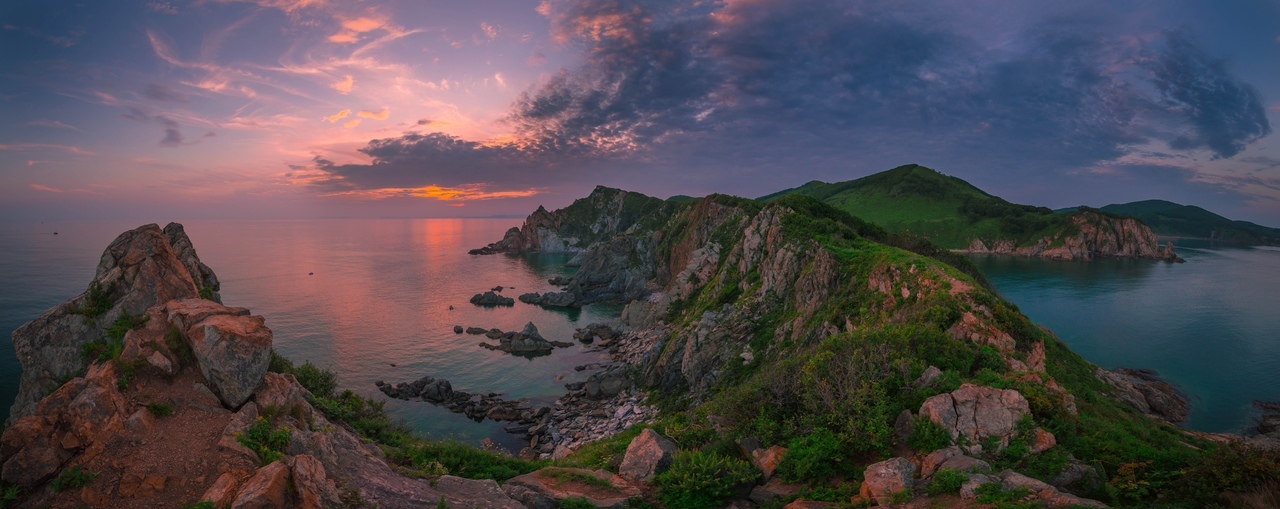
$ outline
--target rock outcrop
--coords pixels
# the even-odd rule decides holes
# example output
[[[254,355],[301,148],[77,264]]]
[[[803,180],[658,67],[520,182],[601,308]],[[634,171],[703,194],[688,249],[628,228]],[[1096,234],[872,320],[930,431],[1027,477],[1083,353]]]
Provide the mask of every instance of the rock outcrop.
[[[547,354],[555,348],[573,346],[573,343],[557,341],[549,341],[543,338],[534,324],[529,321],[521,332],[504,332],[498,329],[492,329],[486,333],[487,337],[498,340],[499,344],[480,343],[480,346],[491,350],[496,350],[519,355],[528,355]]]
[[[571,498],[585,499],[591,505],[601,508],[623,509],[628,499],[641,495],[639,490],[620,477],[603,470],[591,470],[557,467],[548,467],[534,472],[509,479],[503,486],[504,493],[531,509],[556,509],[565,500]]]
[[[1028,245],[1017,245],[1012,240],[1002,239],[990,240],[990,245],[980,239],[973,239],[966,251],[975,254],[1004,254],[1060,260],[1088,261],[1101,257],[1139,258],[1175,262],[1184,262],[1177,254],[1171,241],[1161,247],[1156,235],[1147,225],[1137,218],[1116,216],[1096,211],[1073,212],[1070,218],[1076,228],[1041,238]]]
[[[523,508],[494,483],[443,476],[433,480],[406,478],[388,465],[381,451],[311,406],[308,392],[293,376],[266,372],[273,338],[262,317],[252,316],[247,309],[222,306],[207,289],[216,289],[216,278],[197,258],[179,224],[163,230],[151,224],[121,235],[105,253],[96,278],[99,288],[53,309],[15,334],[15,347],[41,353],[27,356],[25,366],[35,373],[52,373],[75,366],[48,350],[102,340],[102,324],[128,313],[132,330],[110,339],[119,359],[101,360],[93,356],[82,376],[70,377],[47,395],[33,396],[36,402],[16,405],[12,423],[0,437],[0,481],[23,488],[23,504],[34,507],[109,506],[169,506],[181,501],[208,500],[218,507],[273,507],[317,508],[343,506],[358,498],[378,507],[401,508],[434,506],[441,500],[454,507]],[[241,441],[259,423],[289,433],[279,460],[259,467],[259,456]],[[72,467],[89,474],[84,488],[57,492],[40,486]],[[450,393],[447,383],[433,385],[429,394]],[[189,270],[200,271],[199,281],[191,279]]]
[[[620,476],[632,481],[643,482],[652,481],[655,476],[670,466],[677,448],[674,443],[650,429],[646,427],[628,446],[618,471]]]
[[[470,299],[470,303],[480,306],[513,306],[515,302],[514,298],[504,297],[492,291],[487,291],[482,294],[476,294]]]
[[[662,206],[664,201],[637,193],[598,186],[588,197],[577,200],[568,207],[550,212],[541,206],[527,218],[521,227],[508,230],[502,240],[481,248],[471,250],[469,254],[526,253],[562,253],[581,252],[598,240],[627,230],[646,214]]]
[[[949,432],[953,442],[962,437],[973,447],[990,437],[998,439],[1001,446],[1007,446],[1010,438],[1016,433],[1018,420],[1030,413],[1029,403],[1018,391],[1010,389],[1003,390],[990,387],[965,384],[955,391],[930,397],[922,404],[919,414],[940,425]]]
[[[1160,378],[1159,374],[1152,370],[1142,369],[1118,368],[1110,371],[1099,368],[1095,373],[1099,378],[1115,387],[1117,398],[1129,403],[1142,413],[1155,416],[1173,423],[1179,423],[1185,421],[1189,413],[1189,403],[1187,397],[1173,386]]]
[[[106,339],[106,329],[122,315],[144,315],[149,308],[176,299],[200,298],[202,288],[217,291],[217,279],[212,270],[200,263],[180,225],[171,224],[163,231],[158,225],[150,224],[121,234],[105,249],[87,291],[51,309],[14,331],[12,337],[17,359],[22,365],[22,376],[17,397],[10,411],[9,423],[34,412],[36,403],[57,388],[61,382],[82,373],[88,364],[81,354],[83,344]],[[194,278],[188,268],[190,264],[203,272]],[[182,249],[175,252],[174,243]]]
[[[864,473],[864,480],[860,489],[860,496],[869,500],[874,500],[881,505],[887,505],[895,495],[905,492],[909,493],[913,490],[916,467],[912,462],[904,458],[896,457],[884,461],[868,465]]]

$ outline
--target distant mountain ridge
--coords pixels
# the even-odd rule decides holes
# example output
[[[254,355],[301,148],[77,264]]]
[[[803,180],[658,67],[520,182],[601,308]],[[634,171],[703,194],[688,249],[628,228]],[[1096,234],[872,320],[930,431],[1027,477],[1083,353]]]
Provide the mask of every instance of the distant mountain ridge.
[[[760,201],[769,202],[794,193],[813,197],[896,233],[907,233],[922,236],[945,248],[984,253],[989,252],[1072,260],[1088,260],[1098,257],[1126,257],[1177,260],[1170,247],[1160,248],[1154,232],[1140,220],[1096,209],[1081,208],[1066,214],[1057,214],[1047,208],[1012,203],[984,191],[961,179],[918,165],[910,164],[854,180],[835,183],[812,181],[801,186],[760,197]]]
[[[1104,211],[1136,217],[1144,221],[1159,235],[1199,238],[1254,245],[1280,245],[1280,229],[1267,227],[1246,221],[1232,220],[1197,206],[1180,204],[1163,200],[1145,200],[1121,204],[1113,204],[1100,208]]]

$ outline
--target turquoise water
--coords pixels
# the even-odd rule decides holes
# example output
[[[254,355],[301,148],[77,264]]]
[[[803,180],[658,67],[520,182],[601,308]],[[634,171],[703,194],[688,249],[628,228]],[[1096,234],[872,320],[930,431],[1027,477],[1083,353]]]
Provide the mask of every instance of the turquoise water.
[[[276,349],[296,362],[311,361],[338,373],[340,386],[384,400],[373,383],[409,381],[427,375],[450,379],[455,388],[472,392],[498,392],[548,403],[564,392],[562,384],[586,378],[572,367],[605,358],[580,346],[556,350],[551,356],[528,359],[479,348],[477,336],[453,334],[453,325],[517,329],[532,320],[547,338],[570,342],[573,329],[617,314],[617,306],[590,306],[578,312],[551,311],[518,303],[514,308],[479,308],[467,303],[471,295],[497,285],[512,287],[508,295],[553,289],[545,279],[569,272],[561,255],[519,257],[466,255],[466,250],[499,239],[518,219],[384,219],[380,220],[191,221],[184,224],[201,257],[223,280],[223,301],[264,316],[274,332]],[[1036,321],[1051,328],[1078,353],[1104,367],[1129,366],[1155,368],[1194,397],[1190,427],[1212,431],[1237,431],[1247,424],[1251,399],[1280,400],[1280,298],[1280,250],[1179,247],[1188,264],[1112,260],[1078,263],[995,257],[975,258],[1000,291]],[[119,232],[139,226],[137,222],[0,223],[0,337],[86,288],[103,249]],[[488,437],[515,450],[521,444],[491,420],[480,424],[428,404],[389,400],[386,408],[424,433],[473,441]],[[11,348],[0,348],[0,405],[7,409],[15,396],[20,369]]]
[[[579,311],[551,311],[517,302],[515,307],[480,308],[467,302],[472,295],[502,284],[508,295],[553,289],[546,279],[566,272],[563,255],[518,257],[466,255],[467,250],[500,239],[505,230],[520,223],[517,219],[237,221],[195,221],[183,223],[201,258],[222,279],[222,299],[227,305],[247,307],[264,317],[274,333],[275,349],[298,364],[307,360],[338,373],[340,387],[385,400],[373,383],[409,381],[428,375],[449,379],[455,388],[472,392],[498,392],[547,404],[564,392],[563,383],[584,380],[587,373],[573,371],[574,366],[604,359],[601,353],[588,351],[572,339],[573,329],[618,314],[618,306],[591,306]],[[13,329],[85,289],[103,249],[119,232],[139,226],[135,223],[81,222],[52,224],[0,225],[0,332],[6,339]],[[493,421],[478,423],[426,403],[388,400],[387,409],[429,435],[473,441],[488,437],[515,450],[522,444]],[[551,355],[530,359],[478,347],[482,337],[452,333],[455,325],[518,330],[531,320],[546,338],[576,343],[573,347],[556,349]],[[0,404],[7,410],[16,393],[20,370],[11,348],[4,348],[0,363]]]
[[[1192,412],[1185,426],[1205,431],[1234,432],[1248,427],[1252,400],[1280,400],[1280,249],[1213,246],[1183,242],[1177,250],[1188,262],[1180,264],[1134,260],[1105,260],[1083,263],[996,256],[974,256],[974,261],[996,286],[997,290],[1037,323],[1049,327],[1078,354],[1105,368],[1126,367],[1153,368],[1192,397]]]

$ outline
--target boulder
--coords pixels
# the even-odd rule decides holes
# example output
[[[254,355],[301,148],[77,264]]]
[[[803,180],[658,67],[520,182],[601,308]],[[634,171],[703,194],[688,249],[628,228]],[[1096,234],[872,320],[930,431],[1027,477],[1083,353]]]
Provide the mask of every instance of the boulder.
[[[1056,438],[1052,433],[1042,428],[1037,427],[1033,431],[1029,440],[1029,447],[1031,452],[1036,454],[1044,452],[1056,445]]]
[[[1157,372],[1147,369],[1118,368],[1110,371],[1098,368],[1095,376],[1119,389],[1116,394],[1117,397],[1131,404],[1142,413],[1155,416],[1173,423],[1183,422],[1189,414],[1189,401],[1181,391],[1162,379]]]
[[[487,291],[482,294],[476,294],[470,299],[470,303],[481,306],[513,306],[515,301],[511,298],[502,296],[492,291]]]
[[[919,413],[948,431],[953,441],[961,437],[966,438],[970,444],[979,444],[990,436],[999,438],[1002,446],[1007,444],[1010,437],[1015,433],[1018,420],[1030,413],[1029,403],[1017,390],[1003,390],[990,387],[965,384],[955,391],[930,397],[922,405]]]
[[[606,471],[556,467],[548,467],[510,479],[501,488],[511,498],[531,509],[556,509],[562,501],[569,498],[583,498],[597,507],[622,509],[628,499],[640,495],[640,490],[630,485],[623,479]],[[589,478],[593,478],[599,481],[584,481]]]
[[[124,314],[141,315],[154,306],[170,300],[199,297],[199,288],[158,225],[150,224],[122,233],[103,252],[88,291],[44,312],[41,316],[23,325],[13,332],[12,339],[16,357],[22,366],[19,388],[7,422],[11,423],[34,412],[37,403],[45,396],[57,389],[61,382],[82,372],[88,364],[81,356],[82,345],[93,341],[104,340],[107,327]]]
[[[1001,481],[998,477],[981,474],[967,474],[967,479],[962,484],[959,494],[962,499],[967,500],[971,500],[977,498],[977,489],[983,485]]]
[[[456,334],[461,334],[464,332],[464,328],[460,325],[455,325],[453,328],[453,332]]]
[[[583,387],[587,398],[596,400],[605,399],[617,395],[631,382],[626,371],[622,369],[612,369],[607,371],[591,375]]]
[[[783,457],[785,456],[787,449],[781,446],[775,445],[765,449],[759,449],[752,451],[749,458],[754,466],[756,466],[762,473],[765,479],[771,479]]]
[[[201,372],[225,406],[234,409],[244,404],[266,374],[271,355],[272,334],[260,316],[213,315],[200,321],[186,331]]]
[[[237,482],[235,474],[228,472],[222,474],[215,480],[214,484],[209,487],[200,498],[200,501],[210,501],[216,509],[222,509],[227,507],[233,502],[236,492]]]
[[[860,489],[860,496],[866,499],[874,499],[879,505],[887,505],[893,495],[901,492],[912,490],[916,469],[915,465],[905,458],[896,457],[885,461],[869,465],[864,472],[864,480]]]
[[[755,486],[752,490],[748,498],[756,504],[763,506],[792,496],[799,492],[803,487],[802,485],[789,484],[775,478],[770,480],[763,485]]]
[[[290,478],[290,469],[282,461],[276,461],[258,469],[253,476],[248,479],[238,493],[231,505],[231,509],[266,509],[291,507],[291,494],[289,488]]]
[[[293,491],[293,497],[299,509],[322,509],[342,506],[336,486],[327,476],[323,464],[313,456],[303,454],[296,456],[289,460]]]
[[[677,450],[677,445],[650,429],[646,428],[629,444],[619,469],[619,475],[627,479],[638,482],[649,482],[671,464],[673,457]]]
[[[478,335],[484,334],[488,332],[488,330],[480,327],[468,327],[464,330],[467,334]]]

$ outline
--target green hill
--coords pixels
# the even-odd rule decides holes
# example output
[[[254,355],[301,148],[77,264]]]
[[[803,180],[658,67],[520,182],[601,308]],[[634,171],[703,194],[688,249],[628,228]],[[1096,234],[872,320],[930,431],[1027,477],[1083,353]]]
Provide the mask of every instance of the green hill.
[[[800,187],[786,190],[759,198],[767,202],[792,194],[811,196],[894,232],[909,233],[926,237],[945,248],[965,248],[975,237],[988,242],[995,239],[1013,240],[1019,246],[1074,228],[1069,215],[1056,214],[1048,208],[1014,204],[985,192],[962,179],[942,174],[914,163],[851,181],[832,183],[812,181]]]
[[[1184,205],[1162,200],[1146,200],[1129,203],[1108,205],[1100,209],[1109,212],[1138,217],[1148,224],[1156,233],[1162,235],[1214,239],[1244,244],[1261,245],[1280,245],[1280,229],[1264,227],[1247,221],[1235,221],[1196,206]]]

